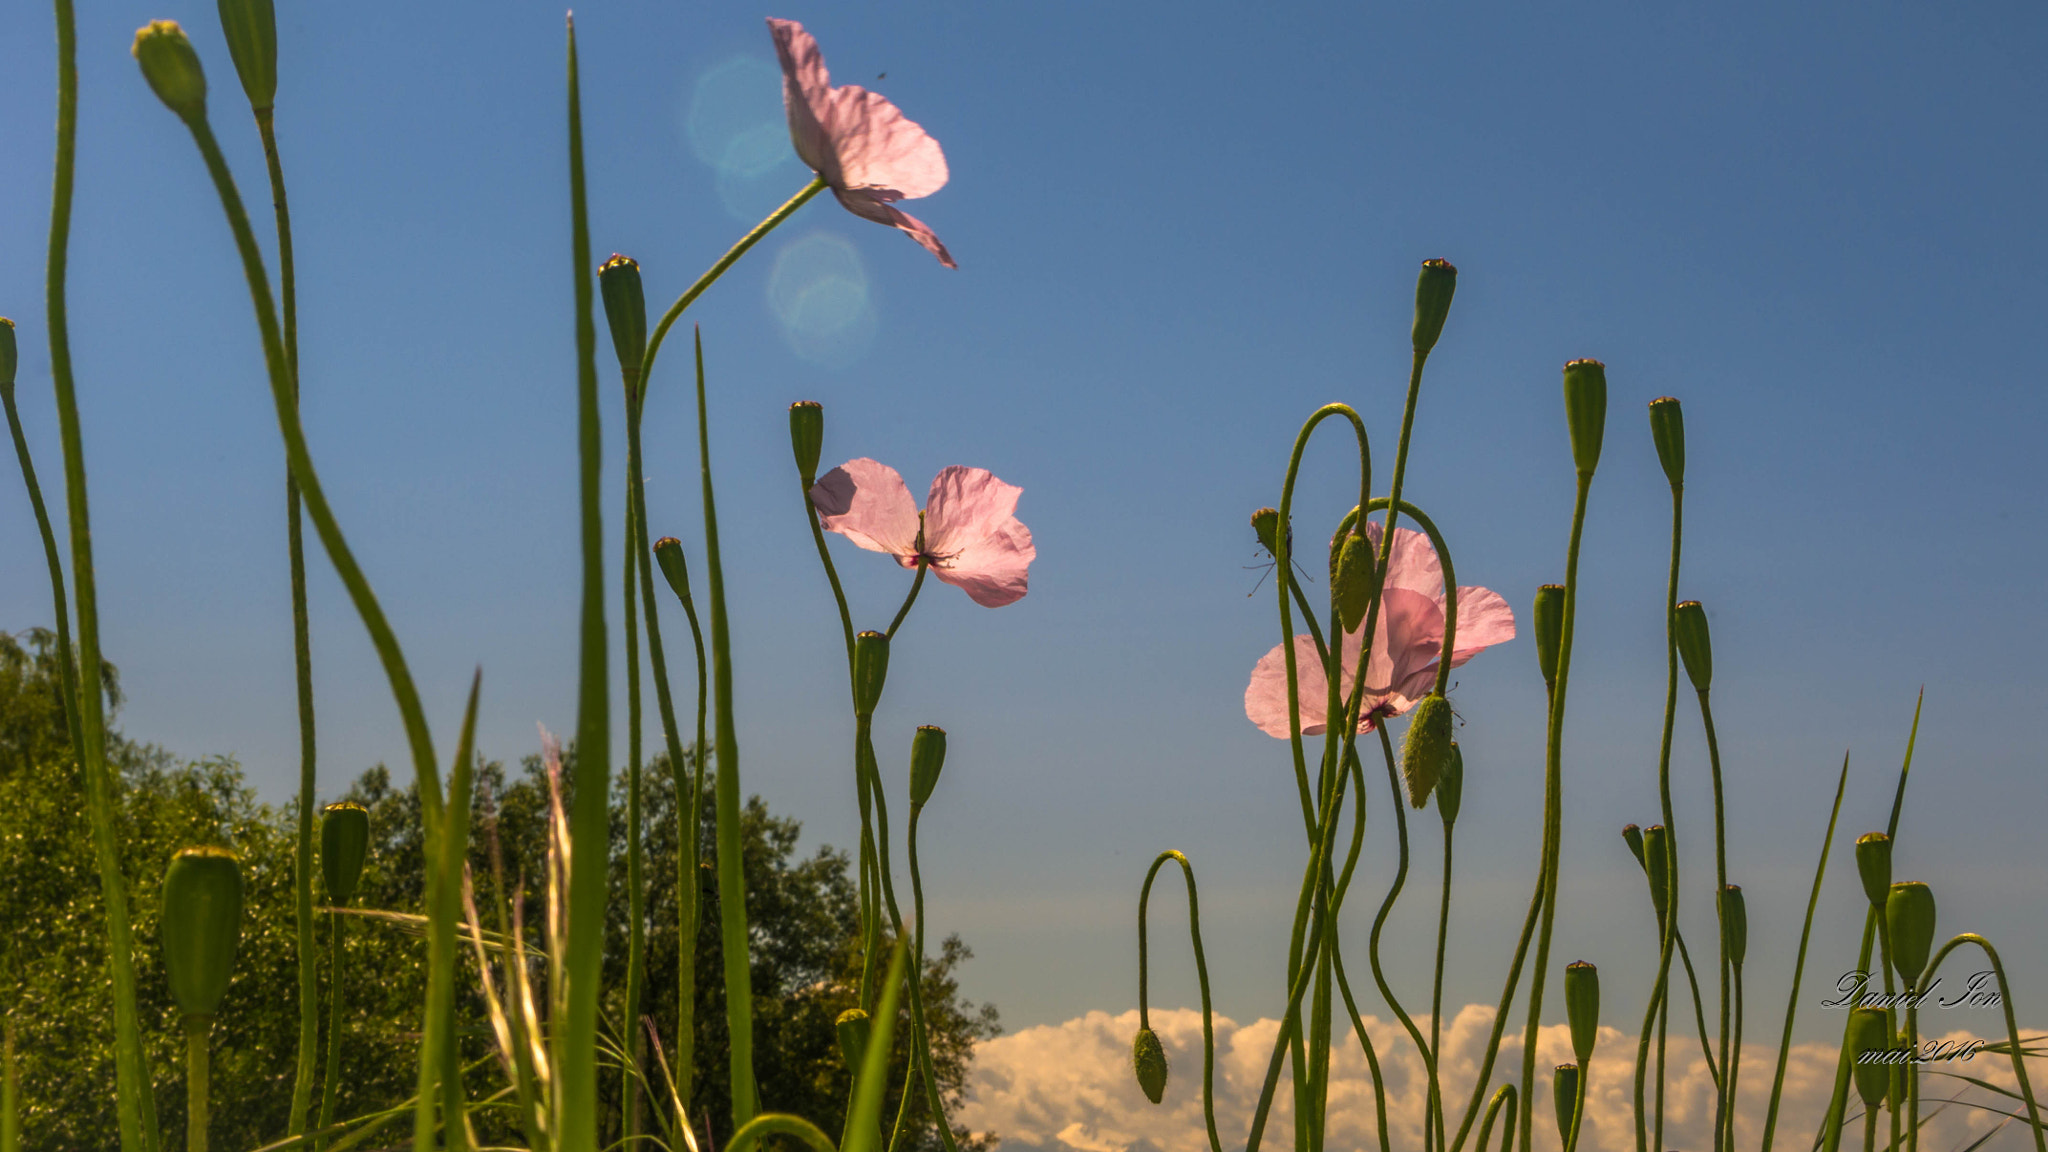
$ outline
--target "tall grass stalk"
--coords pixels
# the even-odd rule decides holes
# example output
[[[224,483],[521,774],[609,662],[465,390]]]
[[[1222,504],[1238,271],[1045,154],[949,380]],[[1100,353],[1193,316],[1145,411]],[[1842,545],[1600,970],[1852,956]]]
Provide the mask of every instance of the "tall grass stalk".
[[[678,894],[678,1016],[677,1057],[673,1071],[676,1099],[686,1105],[694,1079],[694,1047],[697,937],[701,914],[698,868],[703,855],[702,822],[698,817],[705,787],[707,754],[706,731],[709,682],[703,633],[695,608],[686,564],[679,541],[667,537],[655,545],[664,577],[685,611],[693,638],[698,684],[695,735],[689,775],[678,742],[646,555],[640,557],[651,661],[670,757],[675,810],[680,821],[677,872]],[[678,1107],[678,1124],[685,1132],[691,1129],[685,1108]],[[639,509],[645,521],[644,495]]]
[[[1817,866],[1804,921],[1786,1011],[1786,1015],[1759,1152],[1770,1152],[1781,1099],[1800,987],[1811,929],[1845,787],[1849,756],[1845,751],[1831,814]]]

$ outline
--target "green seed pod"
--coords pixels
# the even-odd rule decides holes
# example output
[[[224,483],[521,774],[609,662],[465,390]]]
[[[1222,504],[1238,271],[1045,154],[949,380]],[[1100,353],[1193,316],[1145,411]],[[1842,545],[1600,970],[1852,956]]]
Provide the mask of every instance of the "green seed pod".
[[[203,118],[205,114],[206,83],[200,61],[182,28],[174,21],[155,21],[138,30],[131,50],[146,80],[159,98],[170,110],[189,123]]]
[[[1168,1066],[1161,1042],[1150,1027],[1140,1029],[1133,1042],[1133,1066],[1140,1088],[1154,1105],[1161,1103],[1168,1076]]]
[[[1277,557],[1279,546],[1277,531],[1280,516],[1275,508],[1260,508],[1253,513],[1250,521],[1260,544],[1269,554]],[[1288,543],[1291,549],[1292,541],[1291,527],[1288,536]]]
[[[368,811],[359,805],[347,802],[327,806],[323,812],[321,832],[322,841],[321,864],[329,901],[336,906],[345,906],[350,902],[357,887],[367,854],[370,831]]]
[[[275,16],[272,0],[218,0],[218,12],[236,70],[254,111],[263,112],[273,108],[277,83],[277,40]]]
[[[1540,669],[1547,686],[1554,684],[1561,650],[1565,593],[1564,585],[1548,584],[1539,587],[1534,602],[1533,615],[1536,646]]]
[[[1441,777],[1436,785],[1435,794],[1440,816],[1447,830],[1454,824],[1458,816],[1461,802],[1463,761],[1461,749],[1456,742],[1452,741],[1444,763]]]
[[[1645,865],[1654,908],[1661,924],[1668,907],[1669,865],[1669,839],[1667,827],[1660,825],[1653,825],[1644,831]]]
[[[874,631],[863,631],[856,636],[854,668],[854,703],[856,716],[871,716],[878,705],[887,674],[889,641],[885,634]]]
[[[1699,601],[1685,601],[1676,605],[1674,615],[1674,633],[1681,660],[1696,691],[1705,692],[1709,690],[1713,672],[1710,634],[1703,606]]]
[[[1935,936],[1936,906],[1929,886],[1921,882],[1896,882],[1890,886],[1885,911],[1891,942],[1891,960],[1908,989],[1913,988],[1927,966]]]
[[[1571,1130],[1577,1107],[1577,1098],[1580,1069],[1577,1064],[1562,1064],[1555,1067],[1553,1078],[1553,1094],[1560,1137],[1561,1142],[1569,1142]]]
[[[1604,365],[1598,360],[1582,359],[1567,363],[1563,369],[1565,403],[1575,468],[1582,475],[1590,475],[1595,471],[1601,453],[1606,406],[1606,385]]]
[[[1416,809],[1423,807],[1436,784],[1441,779],[1452,742],[1453,712],[1446,698],[1431,692],[1416,708],[1404,738],[1402,761],[1403,770],[1411,803]]]
[[[1331,563],[1333,587],[1340,621],[1346,633],[1357,631],[1361,626],[1376,588],[1378,572],[1378,556],[1371,539],[1355,529],[1344,533],[1332,550]]]
[[[845,1065],[850,1070],[856,1071],[861,1068],[871,1029],[871,1022],[868,1012],[858,1008],[852,1008],[841,1013],[834,1022],[839,1045]]]
[[[822,452],[823,424],[822,405],[814,401],[799,401],[791,404],[788,411],[791,442],[802,485],[807,491],[814,483]]]
[[[1624,826],[1622,833],[1623,839],[1640,867],[1647,867],[1644,852],[1644,844],[1643,833],[1638,825],[1631,823]]]
[[[1649,418],[1653,439],[1660,462],[1672,489],[1682,489],[1685,466],[1685,439],[1681,403],[1675,397],[1661,397],[1649,403]]]
[[[1457,269],[1445,260],[1434,259],[1423,262],[1417,284],[1415,315],[1412,334],[1413,346],[1417,353],[1427,354],[1439,339],[1451,305],[1456,286]]]
[[[235,855],[222,848],[200,847],[179,850],[166,870],[162,894],[161,927],[166,979],[181,1014],[186,1017],[212,1017],[229,984],[239,936],[243,894],[240,872]]]
[[[672,537],[663,537],[655,542],[653,549],[658,564],[669,586],[686,609],[693,609],[686,563],[679,540]]]
[[[928,725],[918,727],[913,738],[910,774],[910,798],[913,809],[922,807],[929,799],[938,781],[944,765],[947,745],[947,734],[943,728]]]
[[[0,317],[0,393],[11,399],[15,387],[18,365],[18,353],[15,324],[11,319]]]
[[[1853,1008],[1846,1043],[1850,1056],[1856,1088],[1866,1107],[1874,1109],[1884,1104],[1891,1079],[1889,1063],[1884,1061],[1865,1063],[1862,1056],[1867,1052],[1889,1051],[1891,1038],[1884,1009],[1872,1007]]]
[[[1567,966],[1563,977],[1567,1012],[1574,1053],[1579,1064],[1583,1066],[1590,1060],[1597,1038],[1600,1003],[1599,977],[1596,966],[1580,960]]]
[[[1740,885],[1729,884],[1723,888],[1721,906],[1724,938],[1728,954],[1736,969],[1741,968],[1746,954],[1747,932],[1746,903]]]
[[[1892,846],[1889,836],[1882,832],[1871,832],[1860,836],[1855,843],[1855,856],[1860,879],[1868,901],[1882,913],[1888,899],[1891,884]]]
[[[647,337],[647,320],[643,286],[637,262],[623,255],[615,254],[599,268],[600,292],[615,351],[623,373],[637,383],[644,356]]]

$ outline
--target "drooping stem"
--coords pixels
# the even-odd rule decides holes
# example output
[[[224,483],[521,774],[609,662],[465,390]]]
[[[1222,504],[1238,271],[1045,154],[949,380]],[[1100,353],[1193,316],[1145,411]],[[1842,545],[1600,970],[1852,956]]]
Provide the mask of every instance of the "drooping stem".
[[[2044,1118],[2036,1101],[2024,1063],[2024,1052],[2017,1029],[2015,1010],[2001,959],[1989,941],[1977,933],[1962,933],[1950,939],[1932,958],[1920,978],[1918,987],[1922,992],[1932,988],[1939,966],[1949,953],[1966,943],[1974,945],[1984,952],[1991,965],[1998,984],[1999,995],[2008,1031],[2008,1051],[2026,1110],[2025,1120],[2039,1152],[2048,1152],[2048,1137],[2044,1137],[2044,1129],[2048,1129],[2048,1118]]]
[[[701,817],[708,750],[706,731],[709,683],[704,638],[695,607],[686,564],[678,541],[673,568],[664,564],[663,573],[683,608],[692,634],[697,676],[697,701],[694,744],[688,774],[677,728],[655,602],[650,548],[642,547],[638,560],[651,666],[669,759],[678,825],[678,1003],[677,1056],[674,1068],[678,1100],[686,1108],[694,1078],[694,1044],[697,941],[701,912],[698,872],[703,850]],[[647,520],[643,478],[635,484],[636,518],[644,526]],[[689,1126],[689,1117],[678,1114],[678,1126]],[[629,429],[629,438],[638,437],[638,424]]]
[[[1205,957],[1200,935],[1198,894],[1192,865],[1182,853],[1170,849],[1158,855],[1148,871],[1141,892],[1138,911],[1141,1026],[1149,1028],[1147,985],[1147,908],[1152,885],[1161,866],[1171,858],[1181,865],[1188,893],[1190,933],[1202,1001],[1204,1045],[1203,1104],[1205,1121],[1212,1152],[1223,1152],[1214,1112],[1214,1040],[1211,996]],[[918,810],[913,809],[910,834],[913,886],[918,882],[914,844]],[[921,895],[919,901],[920,941],[922,934]]]

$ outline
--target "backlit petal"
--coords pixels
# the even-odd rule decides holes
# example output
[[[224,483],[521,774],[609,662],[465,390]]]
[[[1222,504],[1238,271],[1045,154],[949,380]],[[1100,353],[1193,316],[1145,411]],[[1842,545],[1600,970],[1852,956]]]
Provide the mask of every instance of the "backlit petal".
[[[978,603],[991,608],[1019,600],[1027,590],[1028,567],[1036,555],[1030,532],[1013,514],[1023,489],[1003,482],[985,469],[956,466],[943,468],[933,481],[927,501],[925,551],[932,559],[932,573],[943,581],[961,587]]]
[[[857,458],[831,470],[814,484],[809,495],[821,518],[822,528],[841,534],[863,549],[892,554],[902,560],[915,556],[919,522],[916,506],[902,478],[894,469],[868,458]]]
[[[901,230],[929,251],[948,269],[957,269],[957,264],[944,245],[925,223],[895,207],[891,201],[899,197],[892,193],[886,194],[873,189],[853,189],[834,193],[839,202],[857,216]]]

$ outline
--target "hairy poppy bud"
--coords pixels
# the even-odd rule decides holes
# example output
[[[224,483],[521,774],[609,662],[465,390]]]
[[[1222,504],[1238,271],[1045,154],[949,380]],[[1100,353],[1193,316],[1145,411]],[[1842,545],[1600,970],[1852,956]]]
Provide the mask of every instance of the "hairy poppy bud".
[[[1653,439],[1660,462],[1670,484],[1675,489],[1682,488],[1685,466],[1685,441],[1681,402],[1675,397],[1661,397],[1649,403],[1649,418]]]
[[[1403,747],[1403,770],[1411,803],[1416,808],[1422,808],[1443,773],[1443,764],[1449,754],[1453,727],[1452,709],[1443,696],[1431,692],[1417,707],[1406,732]]]
[[[1259,509],[1253,513],[1250,522],[1261,545],[1270,554],[1276,557],[1279,549],[1278,530],[1279,512],[1275,509],[1269,507]],[[1291,549],[1291,529],[1287,540]]]
[[[1427,354],[1439,339],[1451,305],[1456,286],[1457,269],[1445,260],[1434,259],[1423,262],[1417,285],[1415,315],[1412,334],[1413,347],[1418,353]]]
[[[665,537],[656,541],[653,548],[657,562],[667,583],[686,609],[693,609],[686,563],[679,540],[672,537]]]
[[[218,12],[234,65],[254,111],[263,112],[273,108],[277,83],[277,40],[275,16],[272,0],[218,0]]]
[[[1156,1034],[1148,1026],[1139,1030],[1133,1042],[1133,1063],[1135,1074],[1141,1089],[1152,1103],[1160,1104],[1168,1077],[1168,1066],[1163,1047]]]
[[[1562,639],[1565,592],[1564,585],[1547,584],[1539,587],[1535,599],[1533,613],[1536,647],[1541,672],[1547,686],[1555,684]]]
[[[1673,629],[1679,653],[1689,678],[1698,692],[1709,691],[1713,672],[1710,633],[1703,605],[1697,601],[1684,601],[1675,606]]]
[[[1576,1064],[1562,1064],[1555,1067],[1553,1077],[1553,1094],[1560,1137],[1561,1142],[1569,1142],[1571,1129],[1576,1113],[1580,1067]]]
[[[1644,852],[1644,844],[1643,833],[1638,825],[1631,823],[1624,826],[1622,833],[1623,839],[1640,867],[1647,867]]]
[[[1606,383],[1603,363],[1597,360],[1583,359],[1567,363],[1563,371],[1565,403],[1575,468],[1582,475],[1591,475],[1595,470],[1601,453],[1606,405]]]
[[[11,319],[0,317],[0,388],[7,397],[12,398],[18,368],[18,353],[15,324]]]
[[[332,903],[340,907],[350,902],[357,887],[367,854],[370,830],[368,811],[357,804],[345,802],[328,806],[323,813],[321,833],[322,840],[321,863],[326,890]]]
[[[1884,910],[1891,940],[1891,959],[1908,990],[1913,988],[1927,966],[1935,935],[1936,905],[1929,886],[1921,882],[1898,882],[1891,885]]]
[[[166,870],[162,895],[161,925],[165,974],[174,1000],[184,1017],[212,1017],[228,986],[239,936],[243,894],[240,870],[235,855],[223,848],[198,847],[179,850]]]
[[[1669,840],[1668,829],[1662,825],[1653,825],[1644,831],[1644,851],[1646,859],[1646,868],[1654,909],[1661,923],[1668,907],[1669,891]]]
[[[856,716],[871,716],[878,705],[887,675],[889,640],[885,634],[874,631],[864,631],[856,635],[853,696]]]
[[[912,743],[910,777],[910,799],[914,809],[923,806],[929,799],[938,781],[944,765],[947,743],[947,734],[943,728],[928,725],[917,727]]]
[[[1891,881],[1892,861],[1892,846],[1889,836],[1882,832],[1871,832],[1860,836],[1855,843],[1855,857],[1862,886],[1870,903],[1882,913],[1887,903]]]
[[[871,1029],[871,1021],[868,1012],[858,1008],[853,1008],[840,1013],[835,1022],[835,1028],[840,1049],[847,1068],[856,1072],[861,1068]]]
[[[1567,1014],[1574,1053],[1582,1066],[1589,1061],[1597,1039],[1600,1004],[1600,990],[1597,967],[1591,963],[1580,961],[1568,965],[1565,970],[1564,985]]]
[[[1875,1007],[1860,1007],[1853,1010],[1846,1040],[1857,1090],[1866,1107],[1873,1109],[1885,1103],[1890,1080],[1890,1063],[1885,1061],[1866,1062],[1863,1058],[1866,1052],[1882,1052],[1890,1049],[1891,1039],[1885,1011]]]
[[[1458,816],[1461,802],[1463,759],[1459,745],[1452,740],[1435,792],[1439,813],[1447,830],[1454,824]]]
[[[814,483],[822,452],[823,424],[822,405],[814,401],[797,401],[789,406],[789,421],[791,441],[800,479],[806,492]]]
[[[1374,592],[1378,572],[1376,551],[1370,538],[1355,529],[1344,533],[1332,552],[1332,577],[1339,618],[1344,632],[1354,632],[1361,626]]]
[[[155,21],[138,30],[131,50],[146,80],[159,98],[172,111],[187,122],[203,119],[205,112],[206,83],[200,61],[180,25],[173,21]]]
[[[1726,949],[1733,964],[1739,969],[1742,965],[1746,954],[1747,932],[1746,903],[1740,885],[1729,884],[1723,888],[1721,904],[1721,915]]]
[[[637,383],[645,352],[647,324],[643,286],[637,262],[623,255],[615,254],[599,268],[600,292],[615,351],[623,373]]]

